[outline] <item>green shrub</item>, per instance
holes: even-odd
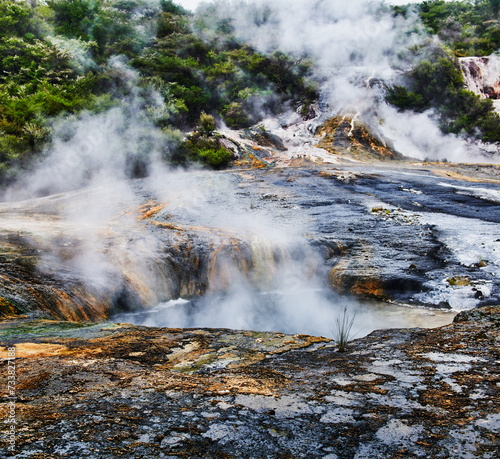
[[[411,71],[407,75],[407,87],[396,85],[388,89],[386,100],[401,110],[412,110],[418,112],[433,108],[438,112],[441,130],[446,133],[466,134],[487,141],[500,141],[500,117],[495,111],[491,100],[485,100],[465,89],[463,77],[458,62],[443,50],[437,50],[427,59],[422,61]]]
[[[175,156],[178,163],[184,164],[187,162],[193,162],[200,163],[215,169],[221,169],[227,166],[233,157],[233,153],[222,146],[218,138],[204,136],[198,131],[193,134],[188,136],[186,140],[178,150]]]
[[[500,48],[500,25],[498,21],[498,11],[500,4],[500,0],[451,1],[439,0],[429,0],[415,6],[422,21],[431,33],[437,34],[446,45],[458,56],[480,56],[492,54]]]
[[[202,136],[207,137],[213,135],[216,126],[215,125],[215,118],[211,115],[208,114],[204,112],[202,112],[200,116],[198,131]]]
[[[32,2],[13,0],[0,0],[0,134],[0,167],[3,177],[11,176],[36,161],[50,137],[51,120],[84,111],[100,113],[120,103],[133,93],[137,93],[138,111],[161,131],[198,129],[199,137],[191,136],[180,146],[165,149],[165,157],[176,163],[197,162],[213,168],[224,168],[233,157],[213,135],[215,131],[214,117],[221,116],[230,127],[246,127],[258,120],[263,109],[277,112],[287,102],[306,107],[318,96],[309,80],[312,66],[304,59],[299,60],[283,53],[263,54],[235,39],[232,21],[219,17],[216,9],[208,7],[202,19],[191,20],[191,14],[171,0],[52,0]],[[128,57],[126,72],[109,64],[109,58],[117,55]],[[255,110],[256,101],[265,102]],[[193,33],[192,24],[199,26]],[[158,92],[165,103],[159,102]],[[130,67],[136,72],[131,76]]]
[[[243,108],[241,103],[233,102],[226,106],[223,112],[223,118],[225,123],[230,127],[236,129],[249,127],[251,123],[250,118]]]
[[[224,148],[225,147],[219,146],[221,147],[209,149],[203,148],[197,151],[199,157],[202,161],[215,169],[220,169],[227,166],[231,160],[233,156],[231,152]]]

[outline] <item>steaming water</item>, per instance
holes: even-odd
[[[412,262],[424,269],[427,291],[410,293],[398,302],[439,306],[444,301],[456,310],[471,308],[479,303],[478,290],[484,298],[494,298],[498,289],[491,283],[500,264],[497,249],[500,232],[496,184],[476,184],[447,180],[418,169],[352,165],[347,168],[361,176],[353,182],[320,178],[315,170],[288,168],[262,171],[252,170],[220,173],[202,172],[171,174],[152,179],[153,187],[167,204],[154,218],[162,222],[165,218],[174,223],[205,228],[218,244],[218,231],[224,229],[251,243],[254,263],[265,275],[271,273],[274,279],[267,279],[274,290],[264,287],[259,290],[246,283],[237,266],[228,265],[232,285],[225,294],[210,294],[201,298],[162,303],[150,310],[114,316],[112,320],[150,326],[185,327],[203,327],[264,330],[331,336],[335,321],[346,305],[350,314],[356,313],[355,331],[359,337],[381,328],[432,327],[450,323],[454,312],[414,308],[378,302],[359,302],[351,298],[339,296],[325,289],[328,280],[320,274],[307,275],[307,260],[314,264],[314,253],[304,247],[299,256],[287,256],[276,266],[272,248],[292,254],[294,246],[307,247],[306,240],[329,238],[359,247],[359,240],[372,247],[371,262],[390,277],[406,271]],[[451,286],[446,280],[456,274],[470,278],[470,285]],[[442,244],[441,263],[426,255]],[[378,207],[388,209],[388,217],[372,212]],[[471,266],[482,260],[488,260],[488,264],[480,270]],[[359,265],[360,270],[366,269],[367,261]]]
[[[444,301],[457,310],[474,307],[482,301],[479,296],[490,303],[498,301],[498,270],[500,266],[500,214],[497,200],[498,184],[477,184],[437,177],[422,169],[357,164],[326,169],[339,174],[352,173],[352,180],[322,177],[319,173],[323,168],[292,168],[215,172],[165,173],[147,180],[111,183],[109,192],[103,187],[20,203],[5,206],[1,227],[11,232],[28,233],[44,247],[54,247],[52,257],[42,257],[39,268],[63,279],[61,266],[65,267],[69,279],[80,278],[93,287],[101,287],[100,282],[109,279],[110,285],[103,286],[105,291],[119,288],[124,275],[131,276],[146,291],[161,290],[160,279],[153,279],[150,268],[162,254],[171,232],[150,224],[165,221],[188,230],[179,232],[194,242],[193,250],[203,253],[208,243],[215,249],[234,239],[249,261],[246,269],[237,270],[246,263],[229,263],[221,273],[230,272],[228,292],[195,299],[157,304],[159,295],[152,300],[153,309],[114,316],[113,321],[153,326],[186,327],[205,327],[265,330],[332,336],[335,321],[346,305],[350,314],[357,313],[354,330],[360,337],[376,329],[392,327],[436,326],[451,322],[454,313],[396,306],[384,303],[361,302],[326,291],[329,270],[336,267],[355,279],[382,279],[393,291],[391,297],[400,304],[437,306]],[[148,222],[137,221],[134,211],[143,203],[152,199],[166,205]],[[73,243],[76,258],[58,258],[58,245],[51,243],[58,233],[64,235],[63,246]],[[341,246],[346,247],[346,259],[339,253],[324,257],[317,252]],[[213,292],[224,283],[209,275],[206,290]],[[446,280],[453,276],[467,277],[469,284],[452,286]],[[254,284],[268,274],[273,277],[263,286]],[[409,279],[427,283],[422,293],[419,284],[405,283]],[[484,267],[473,266],[482,260],[488,261]],[[374,212],[373,208],[383,208],[386,212]]]
[[[500,265],[495,249],[500,238],[497,185],[458,185],[424,174],[411,174],[376,168],[359,165],[357,180],[326,180],[309,171],[258,172],[174,174],[154,166],[153,190],[145,190],[144,195],[167,204],[157,217],[180,225],[206,228],[216,242],[224,243],[224,234],[218,238],[218,229],[249,240],[263,254],[272,255],[272,249],[313,242],[338,241],[355,255],[350,259],[363,273],[376,266],[376,275],[393,282],[405,281],[416,274],[408,273],[410,265],[418,265],[429,291],[415,295],[406,292],[403,303],[416,299],[430,306],[445,301],[456,309],[477,306],[479,288],[483,297],[498,298],[498,280],[494,279]],[[333,163],[335,157],[314,147],[314,124],[331,115],[347,113],[378,127],[403,155],[475,161],[462,140],[454,136],[443,136],[434,122],[432,113],[402,114],[387,106],[373,81],[391,81],[410,64],[405,49],[422,41],[415,18],[394,18],[391,13],[379,15],[368,0],[355,0],[348,2],[294,0],[286,1],[256,0],[250,3],[226,2],[220,12],[234,17],[235,34],[264,51],[282,50],[298,56],[307,55],[313,60],[321,86],[320,115],[312,124],[292,120],[264,120],[265,127],[284,138],[290,156],[306,154]],[[138,158],[149,149],[152,163],[160,156],[165,139],[141,110],[139,91],[133,90],[139,77],[120,59],[112,58],[109,65],[128,74],[130,93],[123,106],[98,115],[85,114],[56,123],[53,148],[37,170],[22,183],[13,198],[26,197],[104,184],[113,190],[75,205],[75,200],[61,216],[70,224],[60,232],[74,232],[85,251],[71,265],[90,286],[103,279],[120,280],[124,274],[115,259],[133,260],[143,279],[150,280],[147,261],[155,259],[165,241],[155,238],[158,233],[146,234],[136,221],[112,222],[128,206],[137,207],[142,200],[133,184],[124,181],[131,158]],[[297,272],[302,281],[290,286],[288,273],[272,292],[258,291],[246,285],[237,285],[222,294],[158,304],[152,310],[114,316],[114,320],[147,325],[179,327],[223,327],[279,331],[331,336],[335,320],[347,305],[350,314],[357,314],[353,332],[361,336],[377,328],[440,325],[451,321],[453,314],[374,303],[362,303],[321,290],[328,283],[308,278],[304,273],[304,260],[289,260],[286,269]],[[133,239],[134,245],[122,243],[128,257],[109,258],[111,250],[100,234],[110,226],[125,240]],[[469,274],[472,284],[453,289],[446,282],[448,276]],[[255,21],[252,4],[269,9],[270,21]],[[471,266],[483,258],[489,261],[481,271]],[[109,246],[117,252],[121,241],[110,237]],[[431,256],[438,245],[444,254],[437,261]],[[41,239],[51,232],[37,224]],[[370,211],[375,206],[385,209],[388,216]],[[21,231],[21,225],[12,220],[11,229]],[[470,245],[470,234],[477,235]]]
[[[289,293],[279,292],[263,292],[250,291],[209,296],[194,300],[179,299],[161,303],[151,310],[116,315],[111,319],[115,322],[147,326],[178,328],[195,328],[199,327],[222,328],[309,334],[315,336],[334,337],[336,318],[342,319],[343,311],[346,306],[348,317],[355,317],[351,333],[352,338],[360,338],[378,329],[419,327],[424,328],[433,328],[451,323],[457,312],[408,307],[374,301],[359,302],[347,297],[338,296],[329,291],[300,289]]]

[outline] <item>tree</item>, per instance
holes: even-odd
[[[500,0],[489,0],[490,6],[493,13],[493,15],[494,19],[498,18],[499,11],[500,9]]]
[[[184,15],[188,13],[188,11],[181,6],[175,3],[171,0],[160,0],[160,6],[163,12],[168,13],[172,13],[176,15]]]
[[[93,20],[98,12],[100,7],[99,1],[94,0],[50,0],[46,3],[55,11],[56,27],[56,31],[60,34],[64,35],[70,38],[76,38],[89,39]]]

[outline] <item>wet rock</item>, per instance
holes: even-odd
[[[403,155],[399,154],[382,140],[377,138],[365,125],[357,120],[356,116],[339,116],[332,118],[317,128],[316,135],[322,136],[317,146],[337,155],[346,155],[354,158],[367,160],[372,159],[384,160],[391,159],[404,159]]]
[[[223,172],[215,174],[185,173],[183,181],[172,193],[172,202],[152,196],[146,181],[134,182],[134,204],[118,207],[117,214],[103,224],[85,225],[60,217],[74,205],[75,198],[100,201],[99,193],[94,190],[2,206],[0,228],[0,314],[5,317],[23,313],[41,312],[45,317],[81,321],[99,321],[114,313],[153,308],[161,302],[173,299],[199,297],[211,292],[223,291],[242,279],[254,288],[263,290],[275,287],[274,277],[289,260],[301,260],[303,280],[315,277],[324,286],[330,285],[335,291],[363,297],[436,307],[466,308],[499,302],[500,296],[498,240],[500,236],[498,205],[498,166],[447,167],[451,175],[445,178],[438,166],[408,165],[391,168],[385,165],[316,165],[304,162],[295,167]],[[265,222],[258,230],[258,237],[244,225],[231,229],[232,222],[243,216],[250,221]],[[193,193],[202,197],[200,205],[175,205],[175,199],[190,200]],[[287,242],[266,239],[266,233],[295,236]],[[223,219],[218,215],[228,208],[232,217]],[[470,231],[477,235],[471,242]]]
[[[248,129],[244,131],[245,137],[243,137],[253,141],[260,146],[264,147],[270,147],[275,149],[279,151],[286,151],[287,149],[284,144],[282,139],[279,136],[268,131],[263,127],[255,127],[257,128]]]
[[[0,317],[6,318],[25,313],[33,312],[57,319],[80,321],[100,321],[108,318],[110,305],[104,294],[95,289],[89,288],[86,283],[75,279],[68,281],[57,275],[41,271],[38,266],[43,252],[34,245],[32,239],[18,234],[0,232]],[[53,270],[59,269],[62,274],[66,271],[63,263],[54,263]]]
[[[345,351],[340,353],[330,340],[306,336],[213,329],[163,329],[114,324],[83,325],[43,321],[8,321],[0,324],[0,354],[5,358],[8,347],[16,347],[16,376],[17,456],[94,458],[135,457],[232,457],[264,455],[271,458],[385,457],[496,457],[500,424],[498,364],[500,360],[500,307],[487,307],[458,315],[454,324],[437,329],[383,330],[349,343]],[[0,372],[0,393],[5,397],[7,372]]]

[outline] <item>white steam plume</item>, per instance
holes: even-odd
[[[169,112],[169,108],[159,94],[153,90],[138,87],[138,74],[129,67],[123,58],[115,56],[109,60],[108,67],[118,81],[123,95],[119,103],[100,113],[94,114],[87,112],[59,119],[54,121],[52,141],[35,168],[7,190],[2,197],[5,201],[15,201],[62,193],[57,199],[59,203],[56,211],[65,224],[65,233],[60,234],[55,220],[53,239],[61,237],[65,240],[63,252],[54,241],[54,246],[41,260],[39,267],[44,272],[58,271],[60,266],[72,276],[82,281],[92,288],[104,292],[114,291],[123,283],[125,269],[146,280],[149,275],[148,264],[158,252],[158,241],[148,233],[137,235],[141,231],[134,212],[143,201],[139,199],[130,177],[149,173],[151,169],[165,172],[161,157],[169,154],[171,145],[168,136],[151,121],[147,111]],[[38,201],[42,207],[51,200],[47,199]],[[81,190],[68,195],[69,190]],[[64,252],[72,253],[69,257]],[[131,211],[127,216],[126,209]]]
[[[347,114],[354,115],[370,126],[374,132],[390,140],[403,154],[421,159],[427,158],[442,159],[446,158],[455,161],[486,161],[478,147],[467,143],[457,135],[443,135],[439,130],[432,112],[417,114],[409,112],[402,114],[385,104],[383,85],[395,83],[402,73],[410,69],[416,59],[408,49],[426,43],[437,47],[438,39],[427,35],[417,15],[409,10],[406,17],[399,15],[395,16],[388,6],[382,2],[369,0],[354,0],[347,2],[324,0],[255,0],[251,1],[223,0],[199,5],[197,19],[199,23],[204,21],[207,28],[203,33],[210,34],[209,29],[215,25],[209,23],[205,13],[207,8],[222,18],[231,20],[237,36],[263,52],[283,51],[299,58],[305,56],[313,60],[317,79],[321,82],[321,98],[328,115]]]
[[[32,173],[28,174],[6,192],[5,199],[16,200],[57,193],[126,178],[132,176],[146,174],[149,165],[169,151],[168,138],[156,127],[146,114],[146,109],[162,108],[167,109],[161,97],[153,92],[146,95],[146,101],[137,85],[137,74],[127,66],[121,58],[115,57],[109,61],[109,67],[118,74],[122,84],[126,86],[128,95],[122,97],[119,105],[115,106],[100,114],[94,114],[86,112],[56,121],[53,126],[52,144],[47,147],[42,159]]]

